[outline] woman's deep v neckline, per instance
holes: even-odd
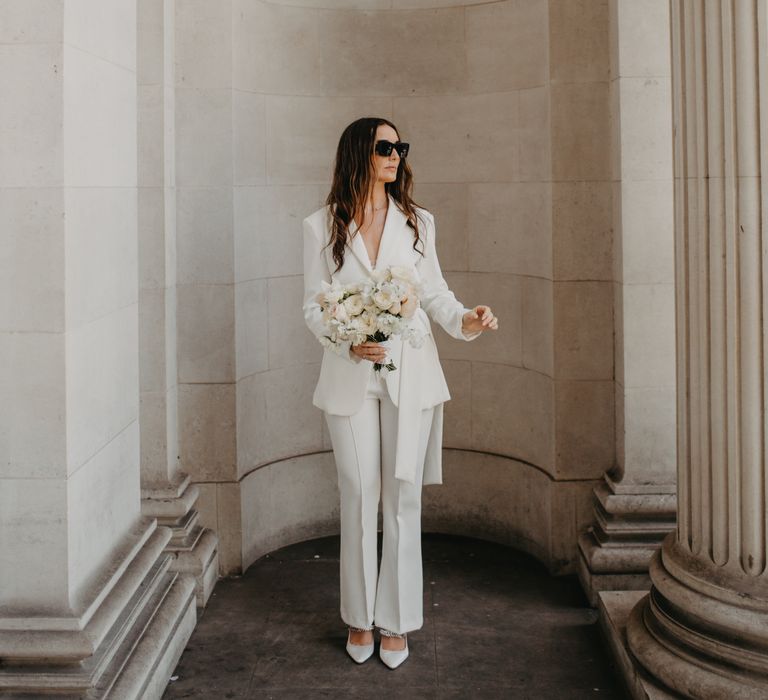
[[[368,254],[368,249],[365,244],[365,240],[363,240],[363,244],[366,250],[366,253],[371,269],[375,269],[376,263],[378,259],[380,253],[381,245],[381,240],[383,237],[383,228],[382,233],[379,239],[378,246],[376,253],[376,258],[372,261],[369,252]]]
[[[389,214],[389,201],[386,208],[386,211],[381,233],[379,238],[378,245],[376,252],[376,259],[372,261],[366,243],[359,226],[356,225],[356,235],[360,235],[361,241],[363,245],[369,265],[372,271],[376,268],[376,263],[379,259],[381,252],[381,248],[387,223],[387,219]]]

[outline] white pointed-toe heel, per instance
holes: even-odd
[[[352,644],[349,638],[349,632],[354,631],[373,631],[362,628],[348,627],[348,636],[346,646],[346,650],[351,657],[358,663],[362,663],[372,656],[374,649],[374,642],[372,641],[367,645]]]
[[[381,635],[385,636],[405,638],[405,647],[401,650],[389,650],[385,649],[380,644],[379,654],[382,661],[391,669],[395,669],[408,657],[409,653],[407,637],[406,633],[400,634],[388,631],[380,628]]]

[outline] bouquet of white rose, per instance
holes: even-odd
[[[353,284],[323,283],[323,290],[316,295],[316,301],[320,304],[323,314],[323,319],[329,330],[329,335],[318,338],[321,344],[338,353],[344,351],[344,341],[350,341],[352,346],[366,341],[383,342],[393,335],[399,335],[414,347],[421,347],[424,340],[424,333],[410,322],[418,308],[421,286],[410,269],[402,266],[392,266],[381,270],[373,270],[369,279]],[[374,370],[379,371],[384,367],[390,371],[397,369],[391,360],[385,365],[374,363]]]

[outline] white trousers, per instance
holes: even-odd
[[[397,408],[390,399],[383,376],[372,370],[366,397],[360,410],[351,416],[325,414],[335,457],[340,495],[340,611],[342,620],[349,626],[370,629],[375,625],[399,634],[421,628],[423,624],[423,585],[421,539],[421,496],[424,461],[434,408],[422,410],[415,485],[395,478],[395,443],[397,431]],[[377,518],[381,498],[383,523],[381,569],[377,573]]]

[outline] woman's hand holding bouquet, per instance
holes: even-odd
[[[321,344],[336,352],[343,352],[347,347],[369,341],[378,343],[386,340],[393,335],[399,335],[414,347],[420,347],[424,340],[424,332],[410,322],[418,308],[421,287],[411,269],[403,266],[392,266],[381,270],[373,270],[369,279],[357,283],[345,285],[323,282],[323,290],[315,297],[323,312],[323,319],[328,328],[329,334],[320,338]],[[374,363],[374,370],[379,371],[384,367],[390,371],[397,369],[391,359],[388,364]]]

